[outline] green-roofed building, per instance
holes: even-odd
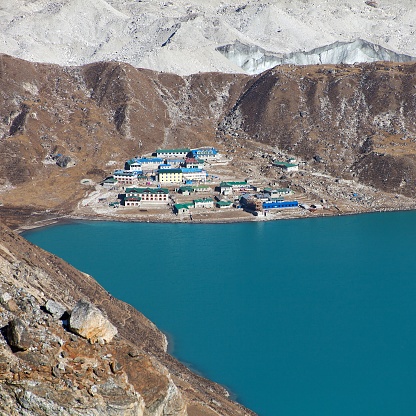
[[[222,209],[226,208],[230,208],[232,206],[232,202],[230,201],[225,201],[221,200],[216,202],[216,207]]]
[[[116,185],[118,181],[112,175],[111,177],[107,177],[101,184],[104,188],[111,189]]]
[[[208,192],[212,191],[212,188],[208,185],[196,185],[198,186],[194,186],[193,188],[195,192]]]
[[[274,161],[273,164],[273,166],[279,167],[288,172],[294,171],[298,171],[298,165],[294,163],[279,161]]]
[[[140,197],[142,202],[163,202],[167,203],[169,196],[169,190],[165,188],[126,188],[126,198],[133,197]]]
[[[268,188],[264,188],[264,193],[266,193],[270,195],[270,199],[276,199],[280,198],[284,196],[293,194],[293,191],[289,188],[282,188],[276,189]]]
[[[178,193],[180,193],[184,195],[189,195],[194,192],[194,187],[190,186],[182,186],[178,189]]]
[[[184,203],[180,203],[174,204],[173,211],[176,214],[189,214],[191,206],[192,208],[193,206],[193,202],[188,202]]]
[[[196,208],[213,208],[214,206],[214,200],[211,198],[202,198],[200,199],[196,199],[193,201],[195,209]]]
[[[234,191],[247,191],[251,189],[252,187],[245,181],[228,181],[226,182],[221,182],[220,185],[220,192],[225,195],[230,194]]]

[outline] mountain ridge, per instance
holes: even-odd
[[[359,38],[400,54],[416,56],[416,47],[413,41],[416,12],[410,0],[402,0],[391,3],[379,0],[374,8],[362,0],[345,0],[342,4],[320,0],[311,3],[303,0],[274,0],[266,2],[232,0],[226,3],[217,0],[203,1],[199,0],[167,2],[156,2],[145,0],[138,2],[128,2],[117,0],[77,2],[66,0],[38,0],[34,2],[14,0],[0,7],[0,24],[4,29],[0,35],[0,52],[31,61],[54,63],[61,65],[81,65],[101,61],[120,61],[140,67],[183,75],[209,71],[238,73],[244,71],[222,55],[217,48],[237,41],[278,54],[288,54],[320,48],[338,41],[349,42]]]

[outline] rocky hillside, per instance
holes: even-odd
[[[0,56],[0,151],[3,157],[0,167],[0,201],[6,206],[19,207],[33,211],[47,209],[59,212],[71,210],[89,189],[80,182],[85,178],[100,180],[131,157],[149,152],[163,146],[212,144],[217,123],[224,110],[230,108],[241,90],[242,76],[214,74],[195,75],[184,78],[174,75],[136,69],[129,65],[116,63],[100,63],[79,67],[62,67],[29,63],[6,56]],[[62,163],[55,158],[62,156]]]
[[[229,400],[223,388],[194,374],[166,353],[166,338],[156,327],[134,308],[114,298],[95,282],[93,278],[76,270],[60,259],[34,246],[0,224],[0,415],[58,414],[63,415],[184,415],[249,415],[253,413]]]
[[[386,191],[412,196],[416,195],[416,121],[413,115],[416,109],[415,86],[416,64],[399,64],[376,63],[351,66],[288,66],[276,67],[250,80],[230,112],[220,123],[220,129],[227,135],[240,138],[247,137],[290,153],[312,163],[318,162],[319,169],[335,177],[354,178],[361,182]]]
[[[270,165],[270,158],[282,151],[300,158],[322,173],[346,179],[353,179],[383,191],[411,196],[415,195],[415,120],[413,116],[416,110],[414,91],[416,64],[379,63],[355,65],[280,66],[255,76],[209,73],[184,77],[133,68],[129,65],[112,62],[92,64],[82,67],[62,67],[29,63],[2,55],[0,59],[0,151],[3,157],[0,167],[0,200],[3,217],[21,217],[7,222],[13,226],[34,215],[71,213],[79,201],[91,191],[87,180],[99,181],[129,158],[164,147],[210,145],[216,144],[222,152],[234,156],[234,177],[246,177],[251,168],[264,175]],[[261,158],[266,148],[270,156]]]

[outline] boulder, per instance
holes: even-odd
[[[56,164],[60,167],[61,167],[65,168],[71,160],[72,159],[68,156],[60,155],[56,160]]]
[[[28,349],[32,346],[32,338],[28,329],[25,323],[19,318],[16,318],[8,323],[6,335],[7,341],[12,350],[19,351],[24,351]]]
[[[69,322],[69,327],[71,331],[87,339],[92,343],[110,342],[117,333],[117,329],[102,313],[97,307],[88,301],[80,300],[75,306],[71,314]]]
[[[59,303],[52,300],[48,300],[45,306],[45,308],[55,319],[59,319],[63,316],[66,311],[65,307],[63,306]]]

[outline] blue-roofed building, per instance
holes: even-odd
[[[142,171],[147,172],[153,172],[158,169],[159,165],[164,164],[164,159],[160,158],[137,158],[135,161],[141,165]]]
[[[196,159],[200,159],[205,160],[210,159],[214,159],[217,157],[218,151],[213,147],[200,147],[202,148],[192,149],[191,151],[192,157]]]
[[[284,208],[297,208],[299,205],[298,201],[279,201],[275,200],[277,201],[269,201],[263,202],[263,209],[267,209]]]
[[[171,169],[172,167],[172,165],[170,164],[166,164],[168,163],[159,165],[158,169]]]
[[[207,177],[207,173],[205,170],[196,168],[181,168],[183,179],[185,181],[192,181],[205,182]]]
[[[113,174],[113,178],[119,183],[124,185],[127,184],[129,185],[134,184],[137,182],[138,173],[140,173],[138,171],[120,170],[115,170]]]

